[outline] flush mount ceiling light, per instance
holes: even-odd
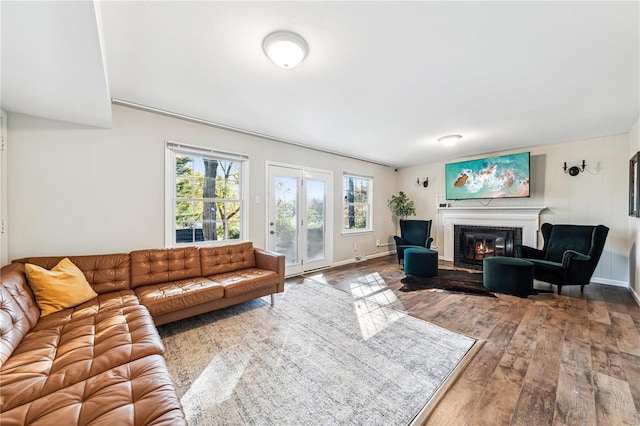
[[[263,49],[266,55],[278,66],[284,68],[292,68],[298,65],[308,54],[308,46],[304,39],[297,34],[287,31],[278,31],[268,35],[263,42]]]
[[[441,137],[437,139],[442,145],[446,147],[453,146],[463,137],[460,135],[447,135]]]

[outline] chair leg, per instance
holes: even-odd
[[[558,287],[558,293],[556,294],[560,295],[562,290],[561,291],[562,287],[561,285],[556,286]]]
[[[584,289],[585,285],[581,285],[580,287],[581,289],[581,293],[585,292],[584,291]]]

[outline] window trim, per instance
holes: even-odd
[[[226,152],[166,140],[165,145],[165,196],[164,200],[165,208],[165,229],[164,233],[165,247],[169,248],[191,246],[215,246],[249,241],[248,193],[249,183],[249,156],[243,154]],[[176,197],[176,176],[175,169],[176,153],[193,155],[203,157],[212,157],[225,160],[232,160],[240,163],[240,207],[241,211],[240,230],[240,238],[236,240],[222,240],[195,242],[180,244],[176,243],[175,211]]]
[[[341,214],[341,235],[351,235],[371,233],[374,233],[373,220],[373,184],[374,177],[372,176],[344,171],[343,173],[342,182],[341,201],[342,205]],[[368,218],[367,227],[363,229],[349,229],[345,228],[345,221],[344,212],[347,204],[344,199],[345,189],[345,178],[348,177],[361,179],[365,179],[368,181],[367,190]]]

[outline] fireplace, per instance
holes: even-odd
[[[483,259],[487,257],[499,256],[514,257],[514,246],[522,243],[522,228],[513,227],[478,226],[470,225],[454,225],[454,265],[457,266],[481,270]]]
[[[461,207],[443,207],[437,209],[441,222],[442,233],[437,235],[436,245],[442,245],[442,251],[438,250],[444,261],[455,262],[455,257],[454,253],[459,243],[459,237],[454,239],[454,225],[492,227],[512,227],[521,229],[521,244],[538,248],[538,234],[540,223],[540,214],[546,207],[525,206],[517,207],[513,206],[493,207]],[[514,241],[514,245],[519,243]]]

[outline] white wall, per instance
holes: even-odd
[[[334,263],[348,262],[354,258],[353,243],[359,243],[361,255],[387,251],[388,247],[375,248],[375,239],[389,244],[397,230],[386,203],[392,194],[404,189],[416,203],[419,218],[434,218],[435,247],[442,247],[442,231],[436,209],[436,196],[444,193],[444,163],[434,163],[401,169],[396,173],[390,168],[123,107],[113,106],[113,129],[97,129],[11,113],[8,118],[8,138],[11,142],[8,169],[9,260],[25,256],[87,254],[131,251],[135,249],[162,247],[164,243],[164,141],[170,140],[246,154],[250,156],[249,210],[250,216],[249,238],[259,247],[265,247],[265,161],[272,161],[330,170],[334,172]],[[603,256],[593,278],[601,282],[619,283],[628,282],[629,270],[637,292],[640,279],[640,219],[628,218],[628,158],[640,148],[639,126],[637,121],[630,133],[531,148],[532,196],[527,199],[493,200],[492,206],[513,205],[547,206],[540,220],[554,223],[603,223],[611,228]],[[341,237],[341,177],[344,170],[374,176],[374,234]],[[575,178],[565,174],[561,167],[565,160],[570,166],[583,160],[587,161],[587,170]],[[417,187],[414,180],[429,177],[429,188]],[[455,205],[480,205],[474,201],[459,201]],[[255,204],[255,196],[260,196],[261,204]]]
[[[7,178],[8,174],[7,169],[8,140],[7,135],[7,116],[5,112],[0,110],[1,131],[2,145],[0,149],[0,267],[8,263],[8,217],[7,213],[8,209],[7,182]]]
[[[8,170],[8,202],[11,225],[8,251],[10,259],[26,256],[86,254],[125,252],[137,249],[162,247],[164,243],[165,141],[169,140],[250,155],[249,190],[249,237],[257,247],[265,247],[265,198],[266,192],[265,161],[273,161],[334,171],[334,263],[354,259],[353,244],[358,242],[361,254],[376,253],[375,240],[390,241],[396,229],[385,201],[396,191],[396,175],[391,168],[298,147],[119,106],[113,106],[113,129],[96,129],[18,114],[9,114],[9,137],[12,142]],[[340,236],[342,177],[343,171],[374,176],[374,234]],[[256,196],[260,197],[261,203],[255,203]]]
[[[628,197],[628,168],[629,134],[616,135],[562,143],[528,149],[531,153],[531,198],[493,200],[490,206],[547,206],[541,215],[541,223],[604,224],[610,228],[604,253],[594,274],[594,280],[604,283],[626,285],[628,281],[628,232],[627,219]],[[445,194],[444,175],[444,163],[432,163],[403,169],[398,172],[398,189],[406,192],[416,202],[418,218],[433,219],[436,230],[435,240],[436,246],[443,247],[441,220],[436,209],[436,196]],[[581,163],[584,158],[587,165],[586,171],[575,177],[565,174],[562,168],[564,161],[569,166]],[[481,206],[478,200],[448,201],[453,206]],[[429,177],[429,188],[417,187],[414,181],[418,178]],[[526,151],[520,150],[500,152],[495,155]],[[459,158],[460,161],[484,156]],[[539,246],[543,239],[539,233]]]
[[[640,218],[628,217],[628,246],[630,287],[634,292],[639,304],[640,302]],[[632,127],[629,134],[629,147],[628,154],[629,158],[636,154],[640,149],[640,116]]]

